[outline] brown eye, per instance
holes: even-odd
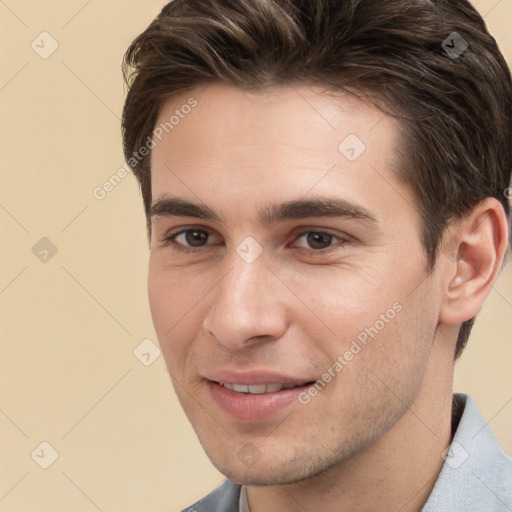
[[[216,238],[208,231],[195,228],[187,228],[189,229],[184,229],[165,238],[164,243],[179,252],[193,252],[200,249],[204,246],[212,245],[212,243],[207,243],[210,238]]]
[[[201,246],[205,244],[208,238],[208,233],[202,230],[188,230],[182,234],[186,235],[184,236],[186,243],[193,247]]]
[[[297,240],[303,239],[305,243],[301,244],[299,242],[299,247],[310,250],[313,252],[320,252],[330,250],[331,247],[334,247],[333,241],[340,242],[336,245],[344,245],[348,243],[348,240],[331,233],[323,231],[307,231],[302,233],[298,236]]]
[[[307,241],[311,248],[316,249],[323,249],[327,247],[331,244],[333,237],[332,235],[326,233],[316,232],[310,232],[307,237]]]

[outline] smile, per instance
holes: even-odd
[[[280,391],[284,389],[289,389],[305,385],[306,384],[263,384],[249,385],[229,383],[218,383],[222,386],[230,390],[238,393],[253,394],[261,394],[272,393]]]
[[[220,380],[206,380],[206,385],[210,397],[222,413],[233,419],[249,422],[255,422],[269,420],[282,412],[294,404],[298,404],[300,394],[315,381],[299,382],[301,381],[276,383],[261,383],[244,384],[233,382],[224,382]]]

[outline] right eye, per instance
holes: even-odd
[[[206,245],[215,245],[213,244],[207,244],[208,238],[214,236],[208,231],[203,229],[193,228],[187,228],[179,231],[166,237],[163,241],[171,248],[179,252],[196,252]]]

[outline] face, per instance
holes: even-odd
[[[162,106],[156,126],[168,121],[178,111],[187,112],[152,149],[152,236],[149,275],[149,298],[155,328],[176,393],[207,454],[219,470],[235,482],[251,485],[289,483],[317,475],[361,454],[394,428],[421,388],[437,322],[438,304],[434,273],[428,277],[420,234],[420,222],[413,194],[394,172],[394,157],[401,142],[396,122],[362,100],[345,94],[330,95],[312,87],[270,89],[251,94],[219,83],[172,96]],[[193,110],[182,106],[194,103]]]

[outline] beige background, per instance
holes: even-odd
[[[147,248],[142,204],[134,177],[129,175],[100,201],[92,193],[123,165],[119,120],[124,94],[120,68],[121,56],[133,38],[142,31],[166,2],[158,0],[27,1],[1,0],[0,4],[2,51],[0,77],[2,171],[0,189],[0,218],[3,244],[0,269],[1,352],[0,369],[0,511],[63,512],[179,511],[223,480],[206,457],[177,402],[161,356],[147,366],[134,356],[134,349],[145,339],[155,340],[146,295]],[[455,388],[472,394],[505,450],[512,455],[512,270],[507,267],[480,316],[467,351],[457,366]],[[512,64],[512,0],[475,2],[508,59]],[[38,36],[45,30],[60,46],[45,60],[31,46],[42,52],[51,49],[50,36]],[[39,444],[46,440],[59,454],[55,462],[45,470],[40,465],[51,461],[51,449]],[[52,257],[44,240],[34,255],[33,246],[46,236],[58,250]],[[154,347],[142,360],[156,354]]]

